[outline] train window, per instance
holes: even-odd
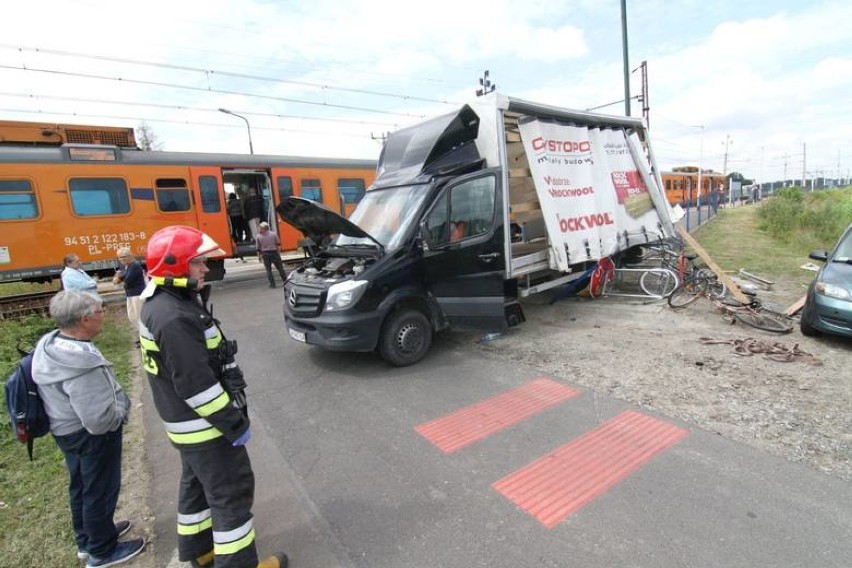
[[[666,183],[666,189],[667,191],[671,191],[672,189],[672,181],[671,179],[667,179],[665,183]]]
[[[68,180],[73,213],[83,216],[96,215],[127,214],[130,210],[130,203],[128,189],[125,180],[118,178],[76,178]]]
[[[354,204],[359,202],[365,193],[365,183],[363,179],[348,179],[344,178],[338,180],[338,192],[342,204]]]
[[[31,183],[27,180],[0,180],[0,220],[25,219],[30,219],[38,216],[38,210],[34,192]]]
[[[182,179],[165,178],[155,180],[157,204],[160,210],[166,212],[177,212],[188,211],[190,208],[190,197],[186,181]]]
[[[320,179],[306,179],[301,181],[300,197],[321,203],[323,202],[322,197]]]
[[[279,200],[279,204],[285,200],[293,195],[293,190],[292,179],[289,177],[278,177],[277,181]]]
[[[216,213],[221,211],[221,205],[218,181],[215,176],[200,176],[199,181],[202,209],[206,213]]]

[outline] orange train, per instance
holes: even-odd
[[[675,168],[671,171],[662,171],[661,175],[667,198],[670,204],[677,204],[694,206],[699,200],[701,204],[706,204],[708,199],[715,193],[721,200],[726,194],[727,181],[725,175],[711,170],[706,170],[701,173],[701,191],[698,190],[698,167],[686,167]]]
[[[347,216],[375,178],[375,161],[256,155],[145,151],[137,148],[132,129],[109,128],[0,121],[0,282],[23,281],[47,281],[60,275],[64,255],[76,252],[89,274],[112,275],[116,266],[116,250],[127,245],[137,257],[143,257],[148,237],[160,228],[176,224],[194,226],[213,237],[231,257],[254,253],[253,243],[233,241],[225,196],[234,192],[241,198],[256,192],[263,197],[265,218],[281,237],[283,251],[297,250],[302,234],[277,219],[274,206],[292,194],[317,201]],[[212,277],[221,278],[224,273],[224,258],[211,261]]]

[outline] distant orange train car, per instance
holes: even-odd
[[[275,216],[275,206],[292,194],[319,202],[347,216],[375,178],[375,161],[256,155],[143,151],[136,148],[132,129],[71,126],[0,121],[0,282],[23,281],[47,281],[60,275],[64,255],[71,253],[79,255],[88,273],[104,276],[114,274],[117,249],[128,246],[138,258],[143,258],[148,238],[161,227],[177,224],[189,225],[206,232],[220,244],[229,257],[255,253],[251,241],[233,242],[225,196],[231,192],[243,197],[256,191],[263,197],[265,218],[281,238],[283,251],[297,250],[301,234]],[[224,273],[224,259],[211,260],[211,276],[220,278]],[[91,143],[68,142],[77,138]]]
[[[698,203],[702,204],[707,203],[714,193],[721,200],[726,194],[726,175],[710,170],[706,170],[701,173],[701,190],[698,189],[699,176],[697,167],[686,166],[667,171],[660,172],[668,201],[673,205],[677,204],[694,206]]]

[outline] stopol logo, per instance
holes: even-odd
[[[547,151],[547,152],[568,154],[573,153],[587,153],[591,152],[591,146],[588,140],[577,141],[569,140],[547,139],[539,136],[532,140],[532,147],[535,152]]]

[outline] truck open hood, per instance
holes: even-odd
[[[316,202],[298,197],[289,197],[281,203],[276,208],[281,220],[291,225],[319,245],[323,244],[330,235],[341,234],[355,238],[367,238],[377,243],[381,251],[383,249],[382,245],[362,229],[345,218]]]
[[[452,173],[459,173],[459,169],[480,166],[483,162],[475,143],[479,130],[480,118],[470,106],[464,105],[460,110],[434,118],[418,125],[401,129],[389,135],[383,147],[378,166],[374,187],[386,187],[427,181],[419,178]]]

